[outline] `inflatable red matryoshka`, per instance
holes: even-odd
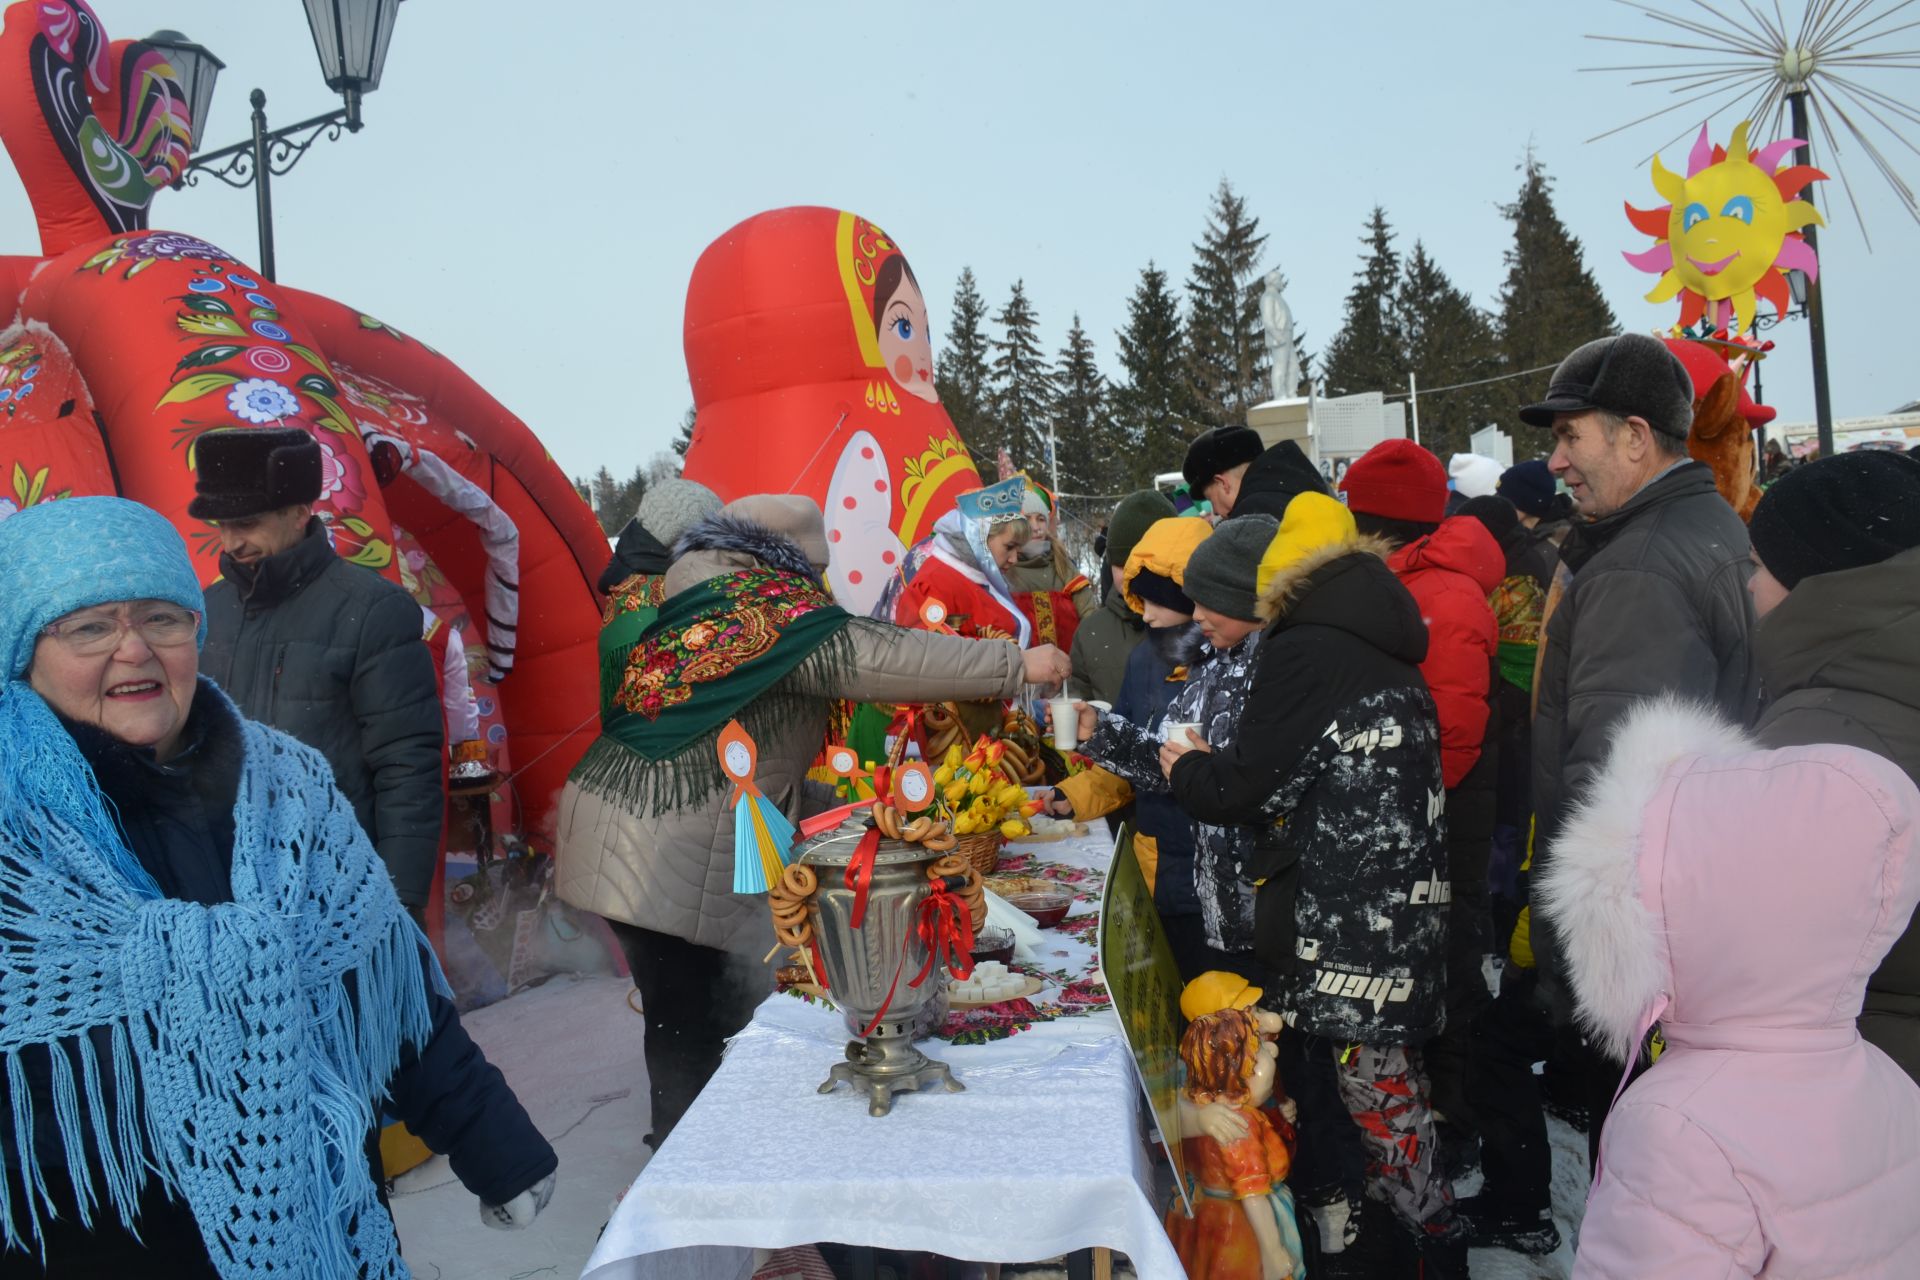
[[[763,213],[736,225],[707,248],[694,267],[687,294],[683,340],[697,415],[684,473],[730,501],[754,493],[792,493],[812,497],[823,507],[831,553],[828,580],[839,602],[856,613],[871,612],[905,555],[962,492],[980,487],[979,476],[935,390],[931,332],[924,296],[903,252],[879,227],[849,211],[795,206]]]

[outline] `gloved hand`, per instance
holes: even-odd
[[[500,1230],[517,1230],[526,1228],[551,1201],[557,1175],[549,1174],[502,1205],[481,1204],[479,1208],[480,1220],[488,1227]]]

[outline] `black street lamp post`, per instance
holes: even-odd
[[[1832,456],[1834,449],[1833,421],[1831,408],[1821,284],[1818,277],[1806,280],[1803,307],[1809,321],[1814,396],[1819,456],[1823,458]],[[1786,93],[1793,137],[1805,140],[1810,139],[1806,102],[1807,90],[1803,79],[1798,87]],[[1796,150],[1796,164],[1811,165],[1811,141],[1804,141]],[[1817,253],[1817,227],[1810,223],[1802,230],[1807,247]],[[1799,197],[1811,203],[1811,190]]]
[[[1803,271],[1791,268],[1785,272],[1793,306],[1783,315],[1768,315],[1756,313],[1754,327],[1757,332],[1776,326],[1785,319],[1808,316],[1809,282]],[[1754,378],[1753,398],[1756,404],[1764,404],[1762,381],[1763,360],[1755,359],[1752,363]]]
[[[361,99],[378,88],[400,0],[303,0],[326,84],[343,96],[341,108],[276,130],[268,128],[263,89],[252,90],[252,135],[249,140],[192,157],[177,185],[197,185],[199,173],[208,173],[235,188],[255,187],[260,250],[258,268],[267,281],[275,280],[271,191],[271,177],[286,175],[321,135],[333,139],[361,128]],[[192,142],[197,145],[222,62],[206,49],[174,31],[160,31],[145,41],[161,51],[175,72],[191,110]]]

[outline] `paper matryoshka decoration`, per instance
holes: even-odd
[[[731,501],[754,493],[792,493],[813,498],[822,507],[829,540],[828,580],[838,601],[855,614],[870,613],[905,554],[979,477],[935,390],[930,319],[922,292],[904,253],[879,227],[849,211],[796,206],[760,214],[734,227],[709,246],[694,266],[686,300],[684,344],[697,417],[683,473]]]
[[[1798,268],[1812,280],[1818,273],[1816,254],[1799,233],[1806,225],[1824,225],[1814,206],[1795,197],[1811,182],[1827,176],[1811,166],[1781,164],[1804,140],[1787,138],[1750,152],[1748,138],[1750,121],[1738,124],[1726,149],[1710,143],[1705,125],[1694,143],[1685,176],[1674,174],[1655,156],[1650,167],[1655,188],[1670,203],[1647,211],[1626,205],[1628,221],[1660,242],[1645,251],[1623,255],[1632,266],[1661,277],[1646,299],[1655,303],[1681,298],[1680,326],[1692,327],[1705,318],[1710,329],[1734,333],[1753,330],[1759,298],[1767,301],[1783,316],[1792,305],[1784,271]]]
[[[935,789],[932,774],[923,762],[914,761],[906,764],[893,774],[891,789],[892,804],[904,814],[915,814],[925,811],[933,805]]]
[[[737,720],[728,722],[717,739],[716,750],[724,774],[735,788],[728,802],[735,814],[735,833],[733,893],[754,894],[765,893],[787,864],[787,853],[794,843],[796,830],[781,810],[759,790],[753,778],[757,768],[757,746]]]

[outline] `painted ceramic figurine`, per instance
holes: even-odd
[[[1301,1244],[1292,1197],[1284,1181],[1290,1170],[1290,1151],[1265,1107],[1277,1085],[1276,1043],[1262,1037],[1256,1009],[1224,1008],[1193,1019],[1181,1041],[1180,1053],[1186,1072],[1183,1100],[1198,1111],[1229,1107],[1245,1127],[1245,1136],[1223,1142],[1203,1132],[1183,1138],[1183,1156],[1193,1188],[1194,1215],[1188,1218],[1177,1204],[1169,1209],[1165,1227],[1191,1280],[1305,1280]]]

